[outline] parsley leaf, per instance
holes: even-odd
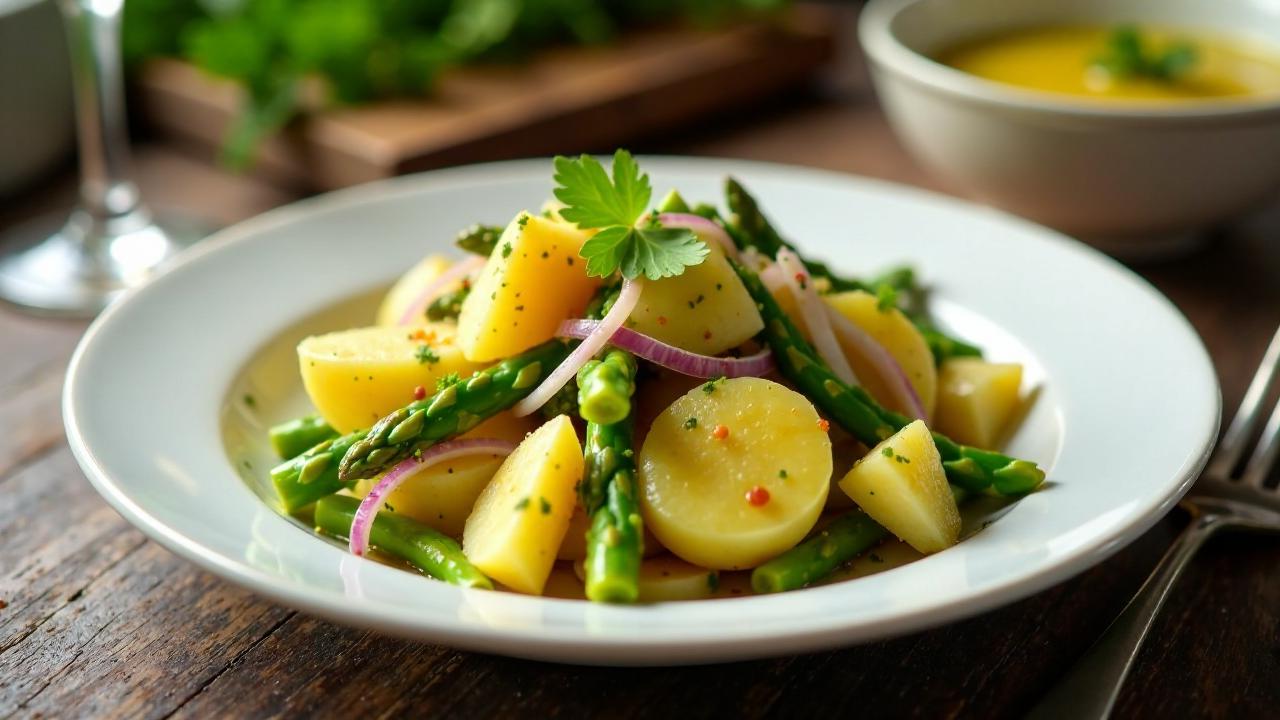
[[[618,150],[614,155],[612,180],[597,159],[587,155],[574,159],[558,156],[554,161],[555,197],[565,204],[560,216],[584,229],[599,229],[583,246],[579,254],[587,261],[587,275],[606,278],[617,271],[630,280],[643,276],[653,280],[680,275],[686,267],[700,264],[709,252],[707,247],[691,230],[680,228],[663,228],[652,222],[636,228],[637,222],[645,212],[652,195],[652,189],[647,175],[642,173],[632,157],[626,150]]]
[[[575,160],[558,155],[553,161],[557,186],[554,191],[555,197],[567,206],[561,210],[561,216],[583,228],[602,228],[614,225],[630,226],[643,214],[648,205],[652,192],[647,175],[642,175],[630,153],[619,149],[614,156],[612,183],[601,164],[594,158],[585,154]]]

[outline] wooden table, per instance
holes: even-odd
[[[1133,593],[1186,520],[1179,510],[1111,559],[1070,581],[1000,610],[943,628],[838,652],[708,667],[622,670],[560,666],[486,656],[396,640],[338,626],[264,601],[176,558],[124,522],[86,483],[65,446],[58,403],[65,363],[84,325],[34,319],[0,308],[0,716],[222,717],[275,715],[578,716],[737,717],[741,716],[1000,717],[1020,714],[1085,649]],[[1120,700],[1119,716],[1275,717],[1280,710],[1280,544],[1270,538],[1232,535],[1213,541],[1187,571],[1141,656]],[[935,187],[903,153],[889,132],[853,56],[829,85],[703,130],[638,144],[641,151],[746,157],[824,167]],[[1213,248],[1176,263],[1138,269],[1184,311],[1205,339],[1220,373],[1226,407],[1235,407],[1280,315],[1280,220],[1261,217],[1216,238]],[[155,204],[182,206],[228,223],[292,199],[289,193],[206,168],[168,148],[143,146],[139,159],[144,188]],[[64,203],[70,185],[64,183],[0,208],[0,229],[40,208]]]

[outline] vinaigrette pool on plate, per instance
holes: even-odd
[[[379,287],[310,314],[284,329],[254,353],[238,373],[224,396],[220,421],[222,443],[229,463],[257,497],[312,536],[299,535],[299,542],[326,542],[345,549],[345,541],[315,534],[308,512],[289,517],[279,506],[269,479],[270,469],[279,462],[268,443],[267,430],[271,425],[313,412],[298,373],[296,346],[306,336],[369,325],[386,287]],[[1045,367],[1023,344],[983,316],[940,298],[932,299],[931,311],[941,328],[982,346],[990,359],[1022,363],[1024,405],[1020,422],[1016,418],[1004,448],[1018,456],[1035,460],[1050,473],[1041,493],[1053,488],[1052,466],[1060,451],[1064,433],[1060,409]],[[901,541],[890,540],[859,556],[820,584],[839,582],[887,571],[919,559],[921,555]],[[962,540],[990,527],[1015,504],[1002,498],[982,497],[961,505]],[[543,596],[586,601],[571,562],[559,561],[552,573]],[[713,598],[729,598],[751,595],[749,571],[721,572]],[[262,548],[263,552],[246,558],[251,562],[274,565],[272,549]],[[375,552],[370,557],[418,575],[418,570]]]

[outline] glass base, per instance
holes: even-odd
[[[156,218],[144,207],[104,220],[96,219],[82,209],[75,210],[59,229],[57,222],[63,218],[45,218],[14,229],[0,237],[0,299],[34,313],[67,317],[92,317],[129,288],[139,285],[159,270],[180,251],[206,235],[211,228],[195,220],[163,216]]]

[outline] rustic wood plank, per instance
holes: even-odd
[[[1032,703],[1055,669],[1070,661],[1137,585],[1167,544],[1172,528],[1161,526],[1109,563],[1073,581],[994,613],[942,629],[848,650],[773,660],[689,668],[610,669],[544,664],[466,653],[382,637],[297,614],[181,708],[178,717],[205,717],[231,706],[251,716],[344,717],[373,708],[382,716],[504,716],[538,714],[569,717],[760,717],[793,714],[799,708],[824,708],[824,712],[877,716],[870,708],[899,709],[913,707],[926,716],[993,717]],[[263,677],[272,679],[268,691],[261,691]]]
[[[47,449],[63,436],[60,408],[60,396],[64,373],[61,365],[34,371],[34,376],[15,383],[13,387],[0,390],[0,427],[5,429],[0,435],[0,479],[4,478],[10,471],[24,460]]]
[[[354,108],[320,108],[261,145],[256,171],[281,183],[327,189],[427,168],[511,157],[607,148],[770,95],[815,74],[832,55],[833,16],[825,7],[797,7],[780,23],[747,22],[711,31],[676,27],[657,27],[627,32],[606,48],[582,47],[546,49],[519,65],[454,68],[443,74],[430,98],[388,101]],[[215,154],[240,106],[242,94],[232,83],[213,79],[182,62],[153,62],[139,78],[141,106],[157,130]]]

